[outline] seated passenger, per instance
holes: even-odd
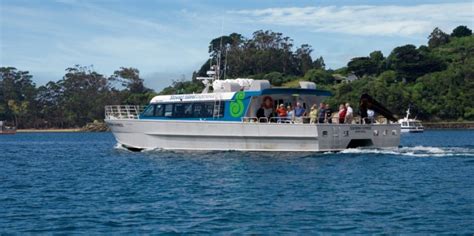
[[[329,105],[330,104],[326,104],[326,122],[328,123],[332,123],[332,110]]]
[[[320,106],[318,118],[318,123],[325,123],[326,115],[325,105],[324,103],[320,103]]]
[[[317,120],[318,111],[317,106],[315,103],[311,108],[309,116],[310,116],[310,124],[315,124]]]
[[[294,119],[294,111],[290,105],[288,106],[287,107],[287,120],[289,121],[293,121]]]
[[[282,119],[286,119],[287,115],[288,115],[287,112],[286,108],[285,108],[284,104],[280,104],[279,108],[276,111],[278,118],[278,122],[281,122]]]
[[[280,104],[279,108],[276,111],[278,115],[278,117],[287,117],[287,111],[284,105],[285,104]]]
[[[272,98],[268,96],[263,99],[263,103],[257,112],[256,116],[257,116],[259,122],[265,121],[266,122],[270,121],[270,119],[273,115],[273,100],[271,99]]]

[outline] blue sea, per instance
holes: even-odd
[[[407,134],[402,136],[402,147],[387,150],[361,149],[348,150],[340,153],[302,153],[188,152],[150,151],[136,153],[118,148],[111,133],[22,133],[10,136],[0,136],[0,233],[36,233],[59,234],[81,233],[94,234],[110,233],[137,234],[145,233],[248,234],[366,233],[453,233],[474,234],[474,131],[427,131],[421,134]]]

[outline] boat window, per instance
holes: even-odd
[[[217,117],[223,117],[224,114],[225,104],[223,101],[218,107],[217,105],[218,110],[216,109],[213,114]]]
[[[204,108],[202,103],[198,103],[194,104],[194,109],[193,111],[194,117],[200,117],[202,116],[204,112]]]
[[[193,104],[191,103],[176,103],[178,104],[174,104],[174,107],[172,116],[178,118],[191,117],[193,116],[192,112],[192,108]]]
[[[173,105],[174,104],[166,104],[165,107],[164,112],[164,116],[167,117],[172,117]]]
[[[164,104],[157,104],[155,111],[154,116],[158,117],[179,118],[204,118],[223,117],[225,113],[224,111],[225,107],[225,102],[221,102],[220,106],[215,106],[215,102],[200,102],[196,103],[186,103]]]
[[[402,126],[407,126],[407,122],[402,122]]]
[[[417,127],[421,127],[422,126],[420,122],[417,122],[415,123]]]
[[[323,131],[322,134],[323,136],[327,136],[328,135],[328,131]]]
[[[412,127],[410,126],[415,126],[415,122],[409,122],[409,126]]]
[[[151,105],[147,106],[147,107],[142,114],[142,116],[146,117],[150,117],[154,116],[154,113],[155,105]]]
[[[155,116],[159,117],[163,116],[164,109],[164,105],[162,104],[158,104],[157,106],[156,104],[155,111]]]
[[[203,113],[203,117],[212,117],[213,113],[213,108],[214,110],[213,103],[203,103],[204,112]]]

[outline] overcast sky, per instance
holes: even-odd
[[[168,85],[172,79],[177,79],[184,75],[189,79],[193,70],[197,70],[208,57],[207,51],[210,40],[224,34],[238,32],[249,38],[254,31],[262,29],[277,31],[294,39],[295,45],[312,44],[314,58],[322,56],[329,68],[338,68],[345,65],[352,57],[368,55],[372,51],[381,49],[385,56],[396,46],[411,44],[417,45],[426,44],[429,33],[437,26],[449,34],[457,25],[466,25],[472,29],[474,24],[474,1],[430,1],[408,0],[386,1],[325,1],[269,1],[263,0],[211,1],[176,0],[171,1],[131,0],[92,0],[88,1],[72,0],[49,1],[45,0],[0,0],[0,66],[13,66],[21,70],[29,70],[34,76],[34,80],[39,86],[51,80],[58,81],[64,74],[65,68],[78,64],[93,65],[96,71],[108,75],[122,66],[138,68],[149,86],[158,90]]]

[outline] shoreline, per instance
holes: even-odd
[[[474,122],[422,122],[422,123],[426,130],[427,129],[457,129],[462,130],[460,129],[469,130],[473,130],[474,128]]]
[[[19,129],[18,128],[17,133],[63,133],[78,132],[82,132],[83,130],[79,128],[70,128],[68,129]]]

